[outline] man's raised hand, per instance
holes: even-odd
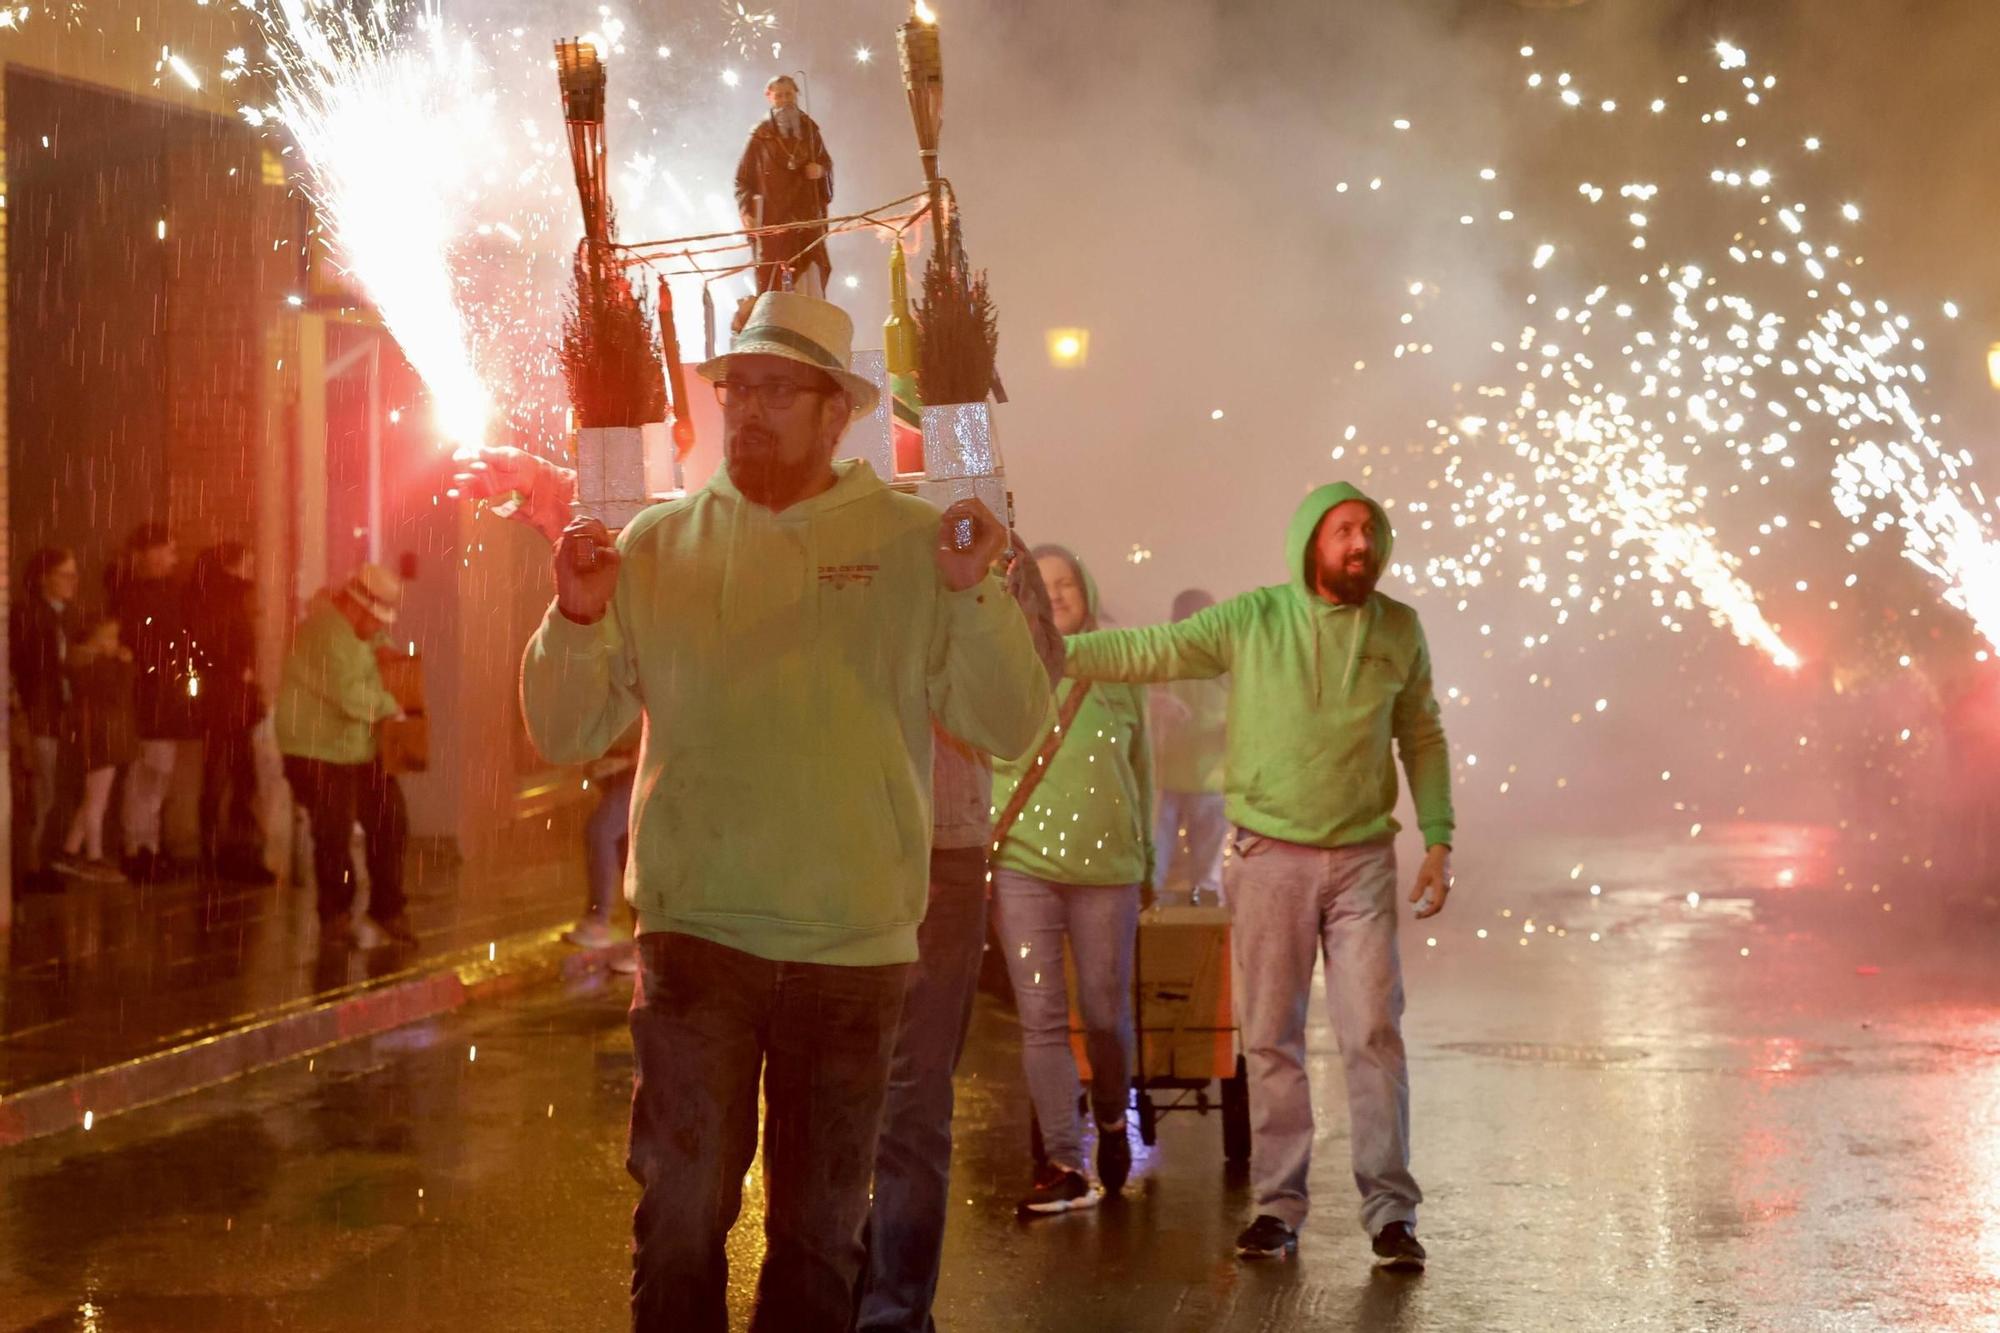
[[[604,524],[595,518],[576,517],[563,529],[557,539],[553,561],[559,610],[569,620],[586,625],[603,618],[615,591],[622,558]]]
[[[959,499],[941,514],[935,556],[938,569],[946,585],[954,591],[964,591],[977,585],[989,572],[994,561],[1007,544],[1008,530],[978,498]]]

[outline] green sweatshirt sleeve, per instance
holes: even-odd
[[[1004,760],[1022,754],[1039,739],[1050,696],[1048,676],[1025,620],[999,579],[989,576],[968,590],[952,591],[939,584],[940,611],[930,653],[927,694],[932,717],[948,734]]]
[[[1452,844],[1455,826],[1448,747],[1433,686],[1431,658],[1421,626],[1416,626],[1416,661],[1393,706],[1392,730],[1408,780],[1426,848]]]
[[[601,756],[614,745],[640,714],[635,672],[626,646],[616,602],[599,621],[585,626],[569,620],[552,600],[542,623],[528,643],[521,668],[521,705],[528,732],[538,751],[552,763],[583,763]]]
[[[1147,683],[1192,678],[1210,678],[1229,672],[1233,653],[1232,623],[1228,617],[1234,598],[1178,622],[1131,629],[1094,631],[1066,638],[1068,675],[1083,679]]]

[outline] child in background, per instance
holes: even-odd
[[[85,773],[83,798],[69,826],[59,867],[69,875],[107,882],[123,882],[127,876],[103,854],[103,823],[117,771],[137,757],[139,748],[134,707],[136,672],[131,651],[121,645],[117,618],[99,615],[91,624],[81,644],[68,655],[73,705],[72,740],[80,752]]]

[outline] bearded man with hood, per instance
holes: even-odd
[[[1421,1193],[1409,1169],[1409,1084],[1400,1024],[1404,999],[1396,937],[1396,778],[1391,742],[1408,776],[1426,852],[1409,897],[1420,920],[1441,910],[1450,890],[1454,826],[1448,749],[1433,688],[1429,650],[1415,609],[1375,591],[1394,539],[1386,511],[1352,485],[1337,483],[1313,490],[1295,512],[1286,537],[1288,580],[1233,597],[1170,625],[1080,634],[1067,640],[1067,674],[1092,681],[1153,682],[1232,675],[1224,785],[1234,851],[1229,888],[1238,1011],[1249,1074],[1256,1217],[1238,1238],[1238,1252],[1251,1259],[1289,1253],[1308,1212],[1308,1175],[1314,1123],[1304,1058],[1306,1015],[1317,952],[1326,959],[1328,1002],[1346,1076],[1354,1175],[1378,1267],[1420,1271],[1427,1257],[1414,1232]]]

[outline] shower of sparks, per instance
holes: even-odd
[[[1722,535],[1746,497],[1792,494],[1814,473],[1830,477],[1833,508],[1852,525],[1848,551],[1888,538],[1993,645],[2000,646],[2000,549],[1987,496],[1961,476],[1971,455],[1945,446],[1913,396],[1927,379],[1909,318],[1857,293],[1858,263],[1838,239],[1816,239],[1809,219],[1850,230],[1864,214],[1847,199],[1817,204],[1784,191],[1782,157],[1753,150],[1742,122],[1711,100],[1699,121],[1727,136],[1721,162],[1701,181],[1584,182],[1540,220],[1550,239],[1526,254],[1533,321],[1491,350],[1510,355],[1511,373],[1476,390],[1496,405],[1435,423],[1451,492],[1449,523],[1468,543],[1409,572],[1439,588],[1476,588],[1506,570],[1525,590],[1547,598],[1558,626],[1629,595],[1646,595],[1670,631],[1698,608],[1715,624],[1787,669],[1801,660],[1766,614],[1743,559]],[[1776,78],[1750,74],[1748,52],[1724,42],[1715,54],[1747,116],[1761,107]],[[1622,270],[1598,257],[1646,252],[1648,236],[1678,257]],[[1574,107],[1568,73],[1527,83]],[[1429,352],[1429,344],[1401,342],[1392,355]],[[1759,531],[1787,527],[1786,517],[1772,514]],[[1783,492],[1761,489],[1785,477]]]
[[[770,42],[777,26],[777,16],[772,13],[751,11],[743,4],[732,4],[725,1],[722,7],[729,24],[728,40],[745,60],[757,58]]]
[[[476,366],[473,343],[454,285],[451,254],[468,231],[483,176],[506,170],[487,69],[468,44],[448,39],[436,0],[423,0],[412,38],[401,35],[380,6],[353,10],[316,0],[269,0],[258,13],[273,44],[277,119],[286,127],[309,165],[311,191],[331,251],[365,293],[432,395],[437,426],[448,443],[476,443],[485,439],[494,399]]]
[[[357,7],[333,0],[242,0],[264,28],[268,46],[257,69],[278,90],[275,104],[242,107],[249,124],[284,129],[301,160],[329,252],[365,295],[426,385],[443,445],[495,438],[530,446],[554,447],[567,433],[566,399],[554,350],[580,224],[547,42],[540,32],[478,24],[476,11],[467,11],[464,28],[444,22],[438,0]],[[690,181],[722,179],[705,143],[671,149],[639,96],[614,101],[613,137],[635,148],[613,159],[613,184],[622,234],[632,238],[727,230],[738,222],[734,201],[723,186],[690,187]],[[648,52],[647,65],[672,57],[674,47],[640,42],[609,6],[598,6],[590,37],[607,53]],[[683,79],[673,83],[673,111],[699,114],[729,100],[719,80],[709,92]],[[699,348],[703,334],[701,301],[684,298],[677,307],[681,344]],[[222,79],[248,72],[243,52],[230,51]],[[618,86],[642,92],[653,75]]]

